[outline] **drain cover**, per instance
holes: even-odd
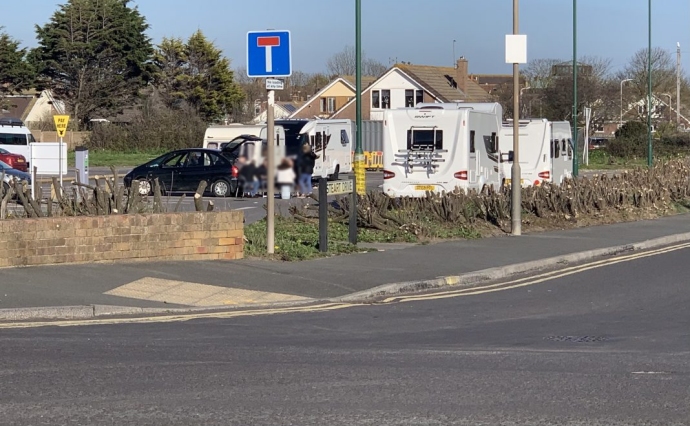
[[[548,336],[543,339],[550,341],[557,342],[584,343],[591,343],[600,342],[608,340],[606,337],[600,336]]]

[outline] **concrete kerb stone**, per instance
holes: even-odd
[[[431,279],[392,283],[386,284],[330,300],[336,302],[356,302],[365,303],[381,297],[399,295],[448,287],[454,287],[469,288],[478,286],[486,282],[504,279],[520,274],[533,273],[560,266],[583,263],[605,257],[611,257],[630,252],[649,250],[683,242],[690,241],[690,233],[683,233],[630,244],[586,251],[528,262],[486,269],[463,274],[439,277]]]

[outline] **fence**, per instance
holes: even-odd
[[[362,121],[362,146],[365,157],[365,168],[370,171],[383,169],[383,121],[368,121]],[[356,134],[356,125],[353,121],[353,135]],[[354,151],[353,154],[353,163],[354,161]]]

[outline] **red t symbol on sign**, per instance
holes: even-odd
[[[277,36],[264,36],[262,37],[257,37],[257,47],[265,47],[265,54],[266,72],[272,72],[272,47],[280,46],[280,38]]]

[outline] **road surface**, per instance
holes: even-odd
[[[141,425],[536,425],[687,425],[690,420],[690,323],[689,248],[576,272],[550,280],[529,279],[496,292],[497,286],[463,293],[428,295],[402,303],[341,307],[318,312],[199,319],[180,322],[0,329],[0,374],[4,388],[0,396],[0,417],[5,425],[96,424]]]

